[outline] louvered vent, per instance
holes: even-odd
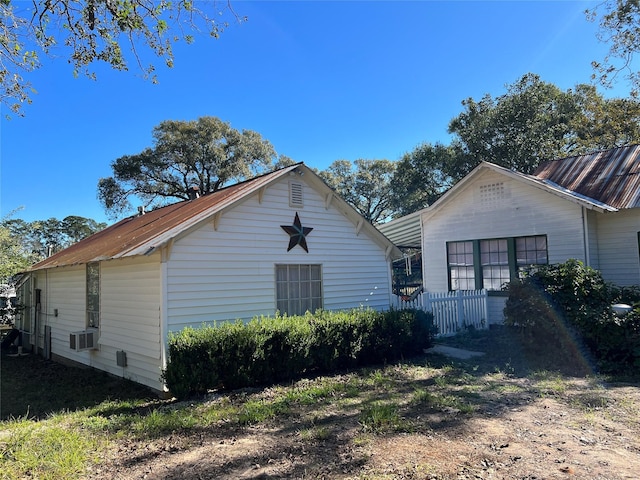
[[[296,182],[290,182],[289,186],[290,186],[289,192],[290,194],[290,207],[303,207],[304,202],[303,201],[303,187],[302,183]]]

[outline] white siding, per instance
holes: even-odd
[[[586,219],[588,235],[588,249],[589,261],[587,265],[598,270],[600,267],[599,248],[598,243],[597,226],[599,213],[589,210],[586,213]]]
[[[487,309],[488,307],[489,324],[502,324],[504,321],[504,310],[507,296],[502,295],[498,296],[489,296],[488,298]]]
[[[618,212],[598,214],[597,222],[598,250],[600,269],[605,280],[621,286],[640,285],[640,265],[638,239],[638,232],[640,232],[640,209],[631,209]]]
[[[99,352],[95,352],[92,365],[108,372],[160,390],[163,386],[160,381],[161,369],[161,350],[165,340],[161,339],[160,318],[161,292],[160,263],[159,254],[149,257],[138,257],[134,259],[118,260],[101,263],[100,293],[101,308]],[[127,358],[127,367],[121,367],[116,364],[116,351],[125,351]]]
[[[578,205],[562,199],[556,196],[501,175],[492,171],[486,171],[472,183],[468,185],[445,204],[431,217],[423,217],[423,268],[426,291],[447,291],[448,285],[446,242],[455,241],[515,237],[533,235],[547,235],[549,263],[562,262],[572,257],[585,261],[585,239],[583,233],[582,208]],[[503,183],[495,196],[481,194],[480,186]],[[500,313],[499,301],[492,301],[492,316]],[[490,318],[491,324],[502,319]]]
[[[267,189],[260,204],[257,194],[224,214],[219,221],[216,230],[212,221],[174,243],[167,269],[168,321],[170,330],[175,331],[189,325],[194,326],[216,320],[250,319],[258,315],[273,315],[275,311],[275,264],[322,264],[324,308],[328,310],[353,308],[362,305],[378,309],[388,308],[390,296],[390,268],[382,248],[377,245],[363,232],[356,236],[356,226],[333,207],[325,208],[325,199],[321,197],[309,186],[304,186],[304,207],[294,208],[289,206],[288,181],[285,179]],[[310,227],[314,230],[307,236],[308,254],[298,245],[288,252],[289,237],[280,226],[292,224],[297,211],[303,227]]]
[[[36,288],[41,290],[41,310],[39,315],[40,323],[38,327],[39,347],[44,348],[44,326],[51,326],[51,353],[85,364],[89,365],[89,355],[86,351],[77,353],[69,349],[69,333],[75,331],[84,329],[86,325],[85,298],[85,266],[72,266],[40,272],[36,276]],[[57,309],[58,316],[54,315]]]
[[[159,322],[160,291],[159,254],[152,258],[140,258],[132,260],[119,260],[100,263],[100,304],[99,349],[75,353],[69,346],[69,333],[86,329],[86,279],[85,266],[64,267],[37,273],[37,288],[42,288],[42,307],[40,332],[44,332],[44,324],[51,327],[51,355],[61,357],[111,373],[118,376],[130,379],[158,390],[162,390],[160,355],[161,344]],[[116,353],[120,349],[127,353],[128,366],[124,368],[116,366]],[[41,337],[40,348],[44,345]]]

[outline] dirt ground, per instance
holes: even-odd
[[[427,407],[402,410],[412,426],[408,431],[366,432],[358,418],[362,405],[326,405],[316,411],[304,411],[257,425],[242,427],[223,423],[215,427],[145,442],[121,440],[88,476],[94,479],[439,479],[640,479],[640,388],[634,384],[607,383],[598,377],[550,377],[490,372],[447,384],[439,384],[431,381],[448,362],[441,359],[437,366],[420,370],[429,389],[442,391],[465,387],[474,389],[472,412],[451,407],[437,408]],[[473,373],[473,359],[465,363]],[[201,401],[219,402],[216,396]]]

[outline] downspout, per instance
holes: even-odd
[[[168,261],[160,261],[161,289],[160,296],[161,294],[159,313],[160,343],[160,356],[161,372],[166,369],[168,358],[168,302],[167,298],[168,284]],[[166,393],[169,391],[163,381],[163,385],[160,390]]]
[[[585,265],[589,267],[591,266],[590,248],[589,239],[588,224],[586,208],[583,205],[581,208],[582,215],[583,231],[583,245],[585,256]]]
[[[422,294],[427,293],[426,279],[426,275],[427,271],[426,266],[426,255],[424,249],[425,229],[423,221],[423,216],[424,215],[420,214],[420,243],[421,265],[421,272]],[[423,299],[425,298],[423,295]]]

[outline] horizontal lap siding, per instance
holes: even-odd
[[[588,243],[588,248],[589,260],[588,265],[596,269],[600,269],[599,251],[597,230],[598,218],[601,214],[593,211],[586,211],[587,217]]]
[[[539,235],[547,235],[549,263],[563,262],[569,258],[584,259],[584,246],[582,210],[580,206],[538,189],[510,179],[494,172],[485,172],[458,194],[456,198],[444,205],[434,216],[427,218],[423,226],[424,234],[423,242],[425,281],[427,291],[447,291],[448,285],[446,242],[457,241]],[[482,202],[479,192],[480,185],[503,182],[504,186],[504,196],[498,200]]]
[[[599,214],[597,221],[598,243],[598,254],[601,272],[605,280],[623,286],[640,285],[640,267],[638,237],[640,230],[640,209],[631,209],[613,213]]]
[[[322,264],[324,309],[354,308],[364,304],[378,309],[389,308],[389,267],[382,248],[377,245],[362,231],[357,237],[355,226],[332,206],[325,208],[324,200],[308,186],[304,186],[304,208],[288,207],[288,180],[267,188],[261,203],[256,195],[222,216],[215,231],[212,221],[176,242],[173,247],[168,266],[168,307],[169,329],[175,331],[188,325],[198,326],[204,322],[219,320],[249,319],[259,315],[273,315],[275,311],[275,264]],[[307,236],[308,254],[299,245],[287,252],[289,238],[280,225],[292,225],[297,211],[303,227],[310,227],[314,230]]]
[[[42,307],[40,316],[42,325],[51,326],[51,353],[87,365],[91,364],[89,352],[75,352],[69,348],[69,332],[86,329],[86,311],[85,307],[86,297],[86,275],[84,266],[75,267],[65,267],[37,273],[37,287],[42,290],[41,298],[42,302]],[[41,335],[45,329],[40,328]],[[57,309],[58,317],[54,316]]]
[[[487,305],[489,320],[489,324],[500,324],[504,323],[504,311],[505,305],[507,298],[506,296],[489,296]]]
[[[160,311],[161,301],[160,270],[159,255],[149,257],[101,262],[101,308],[100,331],[100,349],[95,356],[94,365],[103,370],[157,389],[163,388],[160,381],[161,367],[160,361],[162,342],[160,336]],[[127,358],[127,367],[122,367],[116,364],[116,351],[125,351]]]

